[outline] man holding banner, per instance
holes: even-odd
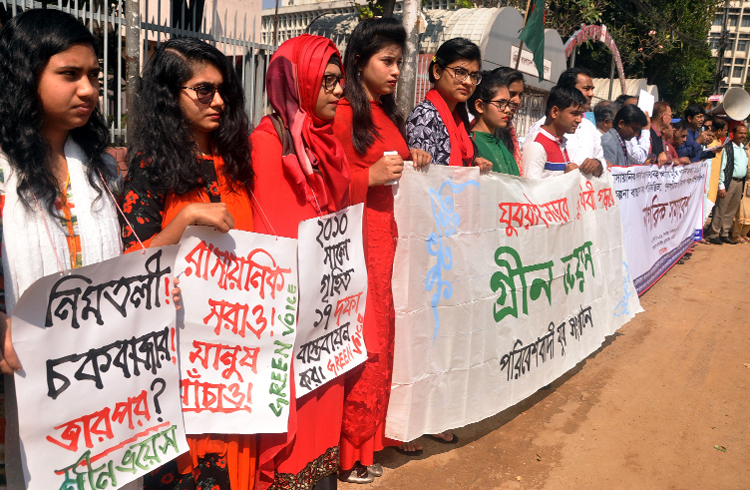
[[[580,90],[557,86],[552,90],[547,102],[545,122],[531,142],[527,144],[523,157],[524,176],[534,179],[545,178],[563,174],[579,168],[582,172],[600,176],[603,168],[599,161],[592,159],[586,159],[579,167],[569,156],[567,145],[567,136],[576,132],[582,121],[582,112],[586,104],[586,99]]]
[[[733,221],[741,200],[748,167],[748,157],[744,147],[747,134],[747,128],[744,124],[733,128],[732,135],[731,151],[723,152],[722,163],[716,205],[708,237],[709,242],[720,245],[724,243],[735,244],[739,243],[729,236]]]

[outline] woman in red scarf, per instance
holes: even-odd
[[[264,118],[252,134],[252,158],[257,160],[253,204],[256,232],[295,238],[300,221],[337,211],[349,205],[350,176],[343,149],[333,133],[332,122],[343,90],[340,54],[332,42],[325,38],[305,34],[282,43],[269,64],[266,84],[269,101],[276,112]],[[337,378],[299,399],[295,397],[293,382],[288,432],[284,434],[263,434],[259,436],[259,465],[256,489],[305,489],[326,490],[335,488],[339,456],[338,447],[343,407],[344,383],[343,378]]]
[[[491,170],[492,163],[482,158],[475,158],[472,142],[468,133],[469,125],[467,111],[465,103],[473,93],[476,87],[481,81],[481,53],[479,47],[468,39],[454,38],[442,44],[438,49],[429,67],[429,81],[435,85],[427,94],[425,99],[413,109],[406,121],[406,134],[409,148],[422,149],[431,155],[433,164],[457,166],[466,166],[477,165],[484,171]]]
[[[349,76],[334,124],[334,132],[343,145],[352,175],[352,204],[365,202],[365,251],[368,274],[367,304],[364,319],[364,337],[369,359],[346,379],[346,390],[340,448],[340,477],[344,482],[365,483],[382,474],[382,468],[373,462],[373,453],[387,446],[401,443],[385,440],[385,421],[393,369],[395,318],[391,281],[397,236],[392,188],[388,184],[399,178],[405,160],[412,159],[417,167],[429,163],[431,157],[421,149],[409,150],[403,135],[403,116],[397,109],[393,95],[399,75],[406,33],[400,22],[391,18],[361,21],[352,33],[343,65]]]

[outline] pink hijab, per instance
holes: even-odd
[[[320,91],[323,75],[331,57],[336,56],[341,63],[340,53],[330,39],[304,34],[284,42],[273,55],[267,72],[266,85],[269,100],[291,139],[291,146],[281,158],[284,170],[297,185],[297,192],[320,213],[334,212],[349,204],[350,175],[343,148],[333,133],[333,121],[324,121],[316,117],[314,111]],[[270,118],[266,116],[256,130],[264,130],[273,134],[277,133]]]

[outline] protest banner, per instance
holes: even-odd
[[[430,166],[420,172],[406,166],[396,193],[395,211],[399,235],[394,267],[393,289],[396,313],[396,330],[394,371],[385,436],[403,441],[480,421],[520,401],[569,370],[600,346],[604,340],[641,309],[625,260],[619,210],[608,172],[601,178],[586,177],[576,171],[555,178],[532,180],[498,174],[480,175],[478,169]]]
[[[623,228],[626,232],[624,236],[624,243],[634,284],[639,296],[647,290],[682,257],[694,241],[702,236],[705,176],[710,160],[682,166],[651,166],[613,167],[614,188],[621,212]]]
[[[184,301],[184,325],[180,325],[179,342],[182,400],[186,431],[190,434],[213,433],[249,434],[286,432],[289,412],[292,352],[296,334],[296,319],[298,306],[296,240],[242,231],[220,233],[205,227],[190,227],[183,236],[175,265]]]
[[[362,331],[367,293],[367,273],[364,255],[362,228],[364,204],[358,204],[340,211],[301,222],[298,230],[300,283],[306,286],[300,290],[300,323],[297,336],[297,346],[294,364],[296,395],[299,398],[366,361],[367,354]]]
[[[181,414],[175,331],[175,307],[170,301],[170,281],[177,246],[132,253],[97,264],[45,277],[33,284],[23,295],[14,310],[12,319],[14,346],[24,370],[15,376],[24,475],[28,490],[84,490],[116,489],[155,469],[188,450]]]

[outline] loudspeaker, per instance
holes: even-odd
[[[725,94],[722,103],[709,112],[712,115],[726,115],[731,119],[737,121],[744,121],[750,114],[750,95],[743,88],[729,88]]]

